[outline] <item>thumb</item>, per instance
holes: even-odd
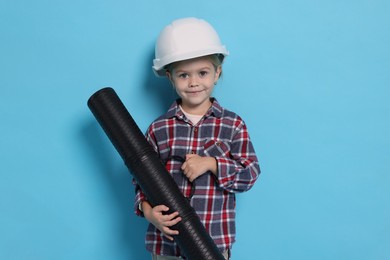
[[[155,207],[155,210],[158,212],[164,212],[169,210],[169,208],[167,206],[163,205],[159,205]]]
[[[198,155],[194,154],[187,154],[186,156],[186,160],[188,160]]]

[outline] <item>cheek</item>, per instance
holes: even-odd
[[[175,86],[173,86],[174,89],[177,94],[181,97],[184,96],[182,94],[183,90],[179,87]]]
[[[185,82],[181,81],[173,81],[172,84],[174,88],[175,88],[177,92],[185,90],[187,85],[186,84]]]

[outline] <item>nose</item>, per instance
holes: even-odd
[[[189,85],[191,87],[195,87],[199,86],[199,83],[197,77],[192,76],[191,78],[190,76],[190,80]]]

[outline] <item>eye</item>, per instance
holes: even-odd
[[[177,76],[180,77],[178,78],[185,79],[189,77],[188,73],[181,73]]]
[[[204,77],[207,76],[208,72],[209,71],[200,71],[199,73],[200,77]]]

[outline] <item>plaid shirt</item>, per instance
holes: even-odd
[[[197,124],[193,125],[185,116],[179,106],[179,100],[175,102],[166,113],[154,121],[147,130],[146,138],[158,153],[183,194],[190,199],[190,204],[196,211],[204,225],[220,250],[224,251],[231,248],[235,238],[235,193],[247,191],[253,186],[260,173],[258,161],[245,124],[238,115],[221,107],[214,98],[213,103],[209,110]],[[184,160],[185,154],[193,153],[203,156],[214,157],[217,161],[217,177],[210,172],[202,175],[191,183],[182,172],[180,168]],[[157,255],[180,256],[180,251],[175,242],[165,238],[160,231],[150,223],[146,235],[146,246],[147,250]],[[135,199],[135,210],[137,215],[143,215],[138,206],[146,197],[138,187]]]

